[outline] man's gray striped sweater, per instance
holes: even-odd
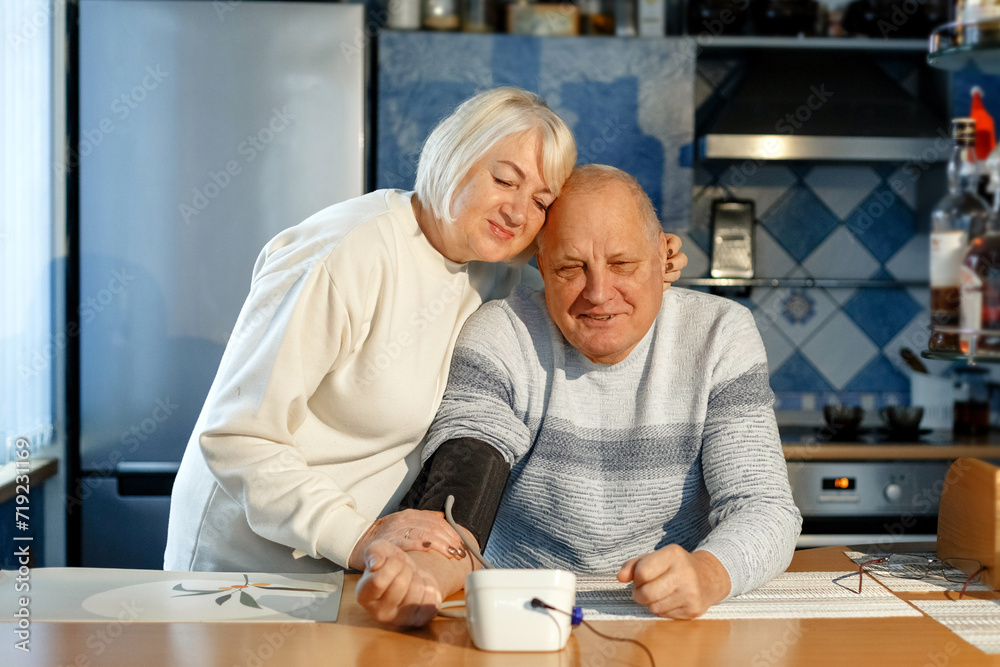
[[[466,322],[455,349],[448,386],[427,438],[424,461],[446,440],[468,437],[485,441],[500,451],[513,468],[485,554],[501,567],[560,568],[578,572],[616,572],[627,559],[675,542],[687,550],[704,549],[714,554],[730,574],[732,596],[750,590],[782,572],[791,560],[802,519],[793,502],[773,412],[764,348],[750,312],[733,301],[675,287],[665,292],[657,321],[626,359],[616,365],[596,365],[567,343],[547,314],[543,293],[519,286],[507,299],[486,303]]]

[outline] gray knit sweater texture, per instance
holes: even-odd
[[[764,349],[752,315],[745,307],[723,298],[674,287],[664,293],[661,310],[653,326],[625,360],[613,365],[594,364],[568,343],[546,313],[544,293],[521,286],[506,299],[485,303],[466,323],[459,337],[443,402],[427,435],[424,461],[446,440],[470,436],[486,442],[500,451],[513,468],[485,554],[501,568],[559,568],[581,573],[613,573],[627,560],[672,543],[713,553],[729,572],[732,596],[751,590],[783,571],[790,563],[802,518],[793,502],[775,420]]]

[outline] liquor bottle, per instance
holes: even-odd
[[[952,121],[953,150],[948,166],[949,193],[937,204],[931,215],[930,254],[931,318],[932,329],[928,347],[932,350],[957,351],[959,347],[958,334],[937,331],[935,327],[957,327],[960,323],[960,312],[959,268],[970,241],[982,235],[990,208],[976,192],[978,173],[973,152],[975,140],[975,122],[970,118],[957,118]]]
[[[975,354],[985,356],[1000,356],[1000,152],[994,150],[988,161],[990,176],[990,187],[993,197],[993,207],[987,219],[985,234],[972,240],[958,270],[960,287],[960,325],[962,329],[977,330],[981,333],[962,333],[960,337],[960,351],[966,354],[972,351],[971,344],[975,338]]]

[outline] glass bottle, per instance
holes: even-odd
[[[980,330],[978,334],[962,334],[960,338],[960,348],[963,353],[969,353],[975,337],[975,355],[1000,356],[1000,153],[994,151],[987,162],[990,174],[990,187],[993,197],[993,208],[987,219],[985,234],[971,241],[958,271],[960,287],[960,326],[964,329]]]
[[[495,0],[461,0],[461,28],[463,32],[470,32],[491,33],[496,31],[497,23],[497,8]]]
[[[936,206],[931,215],[930,255],[931,319],[930,350],[957,351],[959,347],[958,334],[936,331],[935,326],[954,327],[960,324],[960,308],[959,269],[970,240],[982,235],[989,210],[987,203],[976,194],[978,173],[973,152],[975,141],[975,122],[970,118],[957,118],[952,121],[953,151],[947,167],[949,191]]]

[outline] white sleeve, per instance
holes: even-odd
[[[296,440],[296,431],[307,415],[309,401],[326,375],[336,370],[351,348],[351,319],[323,262],[317,262],[309,271],[266,274],[256,280],[225,352],[215,384],[203,410],[204,426],[200,435],[201,449],[208,466],[226,493],[244,507],[251,530],[264,538],[315,557],[324,557],[346,568],[352,549],[372,522],[356,510],[355,501],[326,474],[310,467]]]

